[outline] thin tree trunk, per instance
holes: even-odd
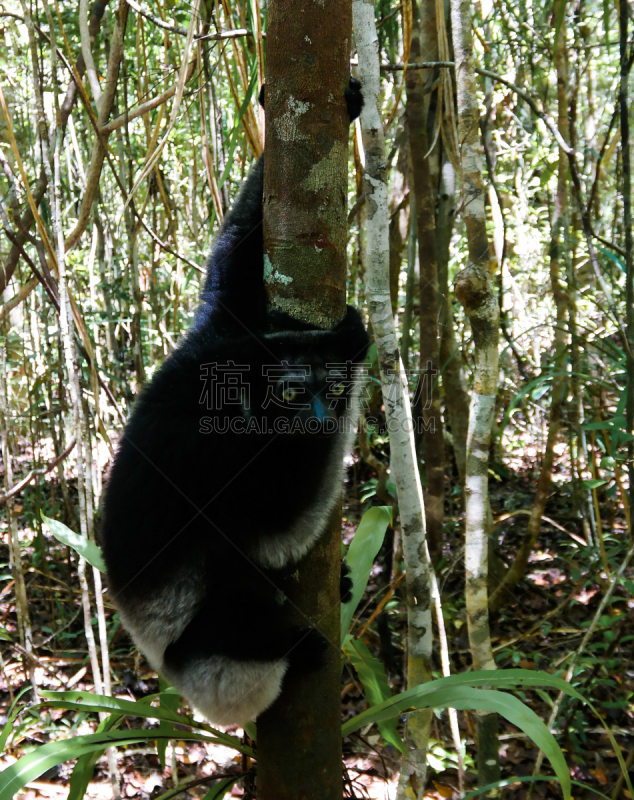
[[[102,293],[103,304],[106,314],[107,321],[105,326],[106,348],[107,359],[111,372],[117,373],[117,367],[119,363],[119,358],[115,333],[114,312],[113,312],[111,291],[103,290]],[[99,279],[103,287],[107,287],[109,282],[106,273],[106,247],[104,227],[98,216],[98,212],[95,210],[94,222],[98,235],[96,255],[99,271]]]
[[[138,393],[145,383],[145,372],[143,356],[142,312],[143,300],[143,294],[140,287],[139,274],[138,231],[137,224],[133,220],[128,230],[128,262],[129,276],[133,305],[133,310],[131,326],[132,350],[137,387],[135,392]]]
[[[627,430],[634,435],[634,278],[633,255],[631,195],[631,167],[629,133],[629,119],[628,80],[629,76],[628,55],[628,21],[630,11],[626,0],[619,0],[620,49],[621,69],[619,97],[621,128],[621,140],[622,160],[625,249],[626,273],[626,332],[630,346],[626,350],[627,377],[626,420]],[[627,446],[628,459],[629,493],[630,508],[634,507],[634,440],[630,439]]]
[[[428,556],[426,550],[424,504],[417,464],[407,380],[399,354],[390,301],[387,185],[385,181],[385,150],[383,124],[377,106],[379,87],[379,54],[373,3],[365,0],[353,0],[355,38],[359,55],[359,69],[366,102],[360,119],[366,160],[364,180],[368,211],[367,228],[367,267],[366,280],[370,317],[376,342],[389,435],[393,477],[397,488],[407,580],[408,634],[408,688],[429,681],[431,674],[431,649],[432,645],[430,580]],[[426,779],[426,753],[429,737],[431,713],[426,710],[410,715],[406,732],[407,756],[402,760],[398,796],[422,798]]]
[[[487,599],[489,503],[488,496],[488,464],[491,429],[494,422],[498,375],[499,304],[492,287],[488,236],[487,238],[482,169],[482,147],[479,135],[479,113],[476,89],[471,30],[471,9],[469,0],[451,0],[451,13],[456,70],[463,208],[468,240],[469,264],[457,276],[455,282],[456,295],[463,306],[471,324],[475,348],[474,390],[471,402],[467,446],[465,492],[466,520],[465,556],[467,621],[474,670],[495,668],[491,645]],[[497,738],[497,714],[477,713],[477,758],[478,778],[480,786],[499,780],[500,772]]]
[[[405,159],[400,158],[397,163],[393,177],[390,204],[389,238],[390,248],[390,289],[393,314],[397,315],[403,251],[407,232],[407,215],[406,210],[408,199],[404,199],[405,185],[405,176],[401,166],[406,171],[407,167],[399,163]]]
[[[586,460],[586,435],[583,428],[584,414],[581,379],[582,369],[577,320],[577,307],[578,290],[577,267],[579,260],[579,242],[581,238],[581,225],[578,211],[574,209],[572,215],[571,229],[572,247],[570,256],[566,261],[568,290],[568,326],[570,337],[570,350],[571,366],[569,411],[570,435],[570,452],[573,495],[572,499],[574,515],[580,520],[587,544],[592,544],[591,514],[584,512],[588,502],[589,490],[582,488],[582,459]]]
[[[445,156],[440,172],[440,181],[436,227],[436,237],[439,295],[441,299],[440,314],[440,369],[446,404],[446,411],[451,429],[452,446],[461,484],[464,488],[466,469],[466,449],[469,415],[469,400],[459,347],[455,333],[452,304],[449,296],[448,279],[449,249],[454,224],[456,207],[455,198],[455,173],[450,161]]]
[[[34,664],[30,657],[33,650],[33,640],[28,601],[17,522],[14,511],[14,499],[11,495],[6,502],[6,512],[9,535],[9,550],[11,573],[15,582],[16,615],[19,641],[27,655],[24,670],[30,681],[33,691],[33,699],[36,703],[39,698]],[[3,337],[0,370],[0,427],[1,449],[4,471],[4,483],[5,495],[8,495],[14,484],[13,473],[13,455],[11,447],[9,422],[10,414],[8,388],[9,384],[7,367],[8,319],[3,324]]]
[[[409,372],[409,352],[411,344],[411,331],[414,299],[416,295],[416,268],[417,252],[415,196],[410,196],[410,211],[408,227],[408,261],[405,304],[402,322],[401,356],[405,371]]]
[[[119,6],[115,16],[115,24],[111,42],[108,66],[99,108],[98,121],[98,127],[102,126],[107,122],[114,100],[121,61],[123,56],[123,43],[129,7],[125,0],[120,0]],[[66,238],[65,243],[66,251],[70,250],[77,242],[83,233],[88,223],[93,201],[97,190],[103,164],[107,150],[107,134],[100,134],[95,136],[90,162],[86,175],[86,190],[83,195],[76,225]]]
[[[142,347],[142,333],[141,328],[143,297],[139,283],[138,256],[138,229],[139,225],[134,212],[135,200],[132,194],[134,185],[132,153],[129,130],[129,125],[125,124],[123,131],[123,139],[124,147],[119,156],[125,155],[125,164],[120,162],[120,172],[123,186],[127,186],[129,202],[125,207],[124,214],[127,236],[127,248],[128,274],[132,303],[131,328],[131,346],[137,386],[136,393],[140,391],[145,381],[145,377]],[[128,76],[124,58],[123,60],[122,78],[124,101],[124,107],[129,109],[128,94]],[[156,170],[156,180],[160,180],[160,173]]]
[[[437,564],[442,555],[444,507],[444,442],[439,387],[439,334],[438,330],[439,302],[436,248],[435,215],[436,193],[432,186],[427,136],[427,111],[429,103],[425,95],[424,79],[430,70],[413,69],[406,73],[407,116],[406,121],[411,157],[419,249],[420,289],[420,386],[425,448],[425,475],[426,479],[425,502],[427,539],[432,561]],[[421,43],[421,19],[417,0],[411,0],[413,27],[410,55],[413,62],[422,61],[422,50],[433,57],[438,48],[433,49],[436,40],[435,15],[426,14],[424,44]],[[435,5],[427,3],[426,13]]]
[[[58,132],[53,141],[52,173],[49,177],[49,184],[52,188],[51,220],[59,280],[59,295],[60,309],[59,320],[69,381],[73,415],[73,424],[77,446],[76,450],[80,523],[81,531],[84,536],[94,541],[94,534],[91,436],[81,391],[81,372],[74,337],[70,292],[69,293],[62,219],[60,156],[62,144],[61,128],[58,124]],[[82,594],[85,633],[92,667],[95,690],[98,694],[104,694],[104,683],[110,689],[109,660],[105,619],[101,587],[101,576],[95,569],[95,586],[99,596],[97,600],[97,616],[101,640],[103,664],[107,672],[101,673],[92,626],[92,616],[89,590],[86,574],[86,561],[79,556],[78,573]],[[115,748],[108,748],[107,752],[114,798],[120,798]],[[56,77],[55,42],[53,38],[52,45],[52,73]],[[50,169],[47,148],[43,152],[44,170]],[[60,118],[57,91],[54,96],[58,122]],[[50,26],[53,31],[52,19],[45,0],[45,6]],[[103,101],[111,104],[113,98]],[[43,109],[38,109],[39,114],[43,116]],[[105,713],[100,718],[105,720]]]
[[[264,253],[271,305],[299,319],[330,328],[345,314],[347,216],[346,212],[349,121],[344,95],[349,79],[349,46],[352,20],[350,0],[311,6],[309,14],[302,0],[268,2],[266,102],[266,150],[264,170]],[[281,587],[301,614],[294,622],[305,627],[307,617],[335,646],[327,648],[322,669],[295,680],[290,675],[277,702],[258,718],[258,764],[257,793],[259,800],[340,800],[342,793],[341,745],[339,568],[341,552],[341,510],[334,515],[329,535],[323,535],[313,550],[287,575]]]

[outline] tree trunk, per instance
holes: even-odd
[[[468,266],[457,275],[455,282],[456,296],[463,306],[471,324],[475,348],[474,390],[471,403],[467,444],[465,492],[466,522],[465,556],[467,621],[474,669],[495,669],[491,645],[487,601],[489,500],[488,495],[488,465],[491,430],[494,419],[498,377],[499,306],[491,283],[491,265],[486,223],[482,169],[482,147],[479,134],[479,111],[476,90],[471,31],[471,9],[469,0],[450,0],[456,68],[458,117],[460,132],[460,160],[462,179],[463,212],[467,231],[469,259]],[[477,758],[478,780],[481,787],[500,778],[496,715],[479,712],[477,716]]]
[[[407,378],[400,358],[389,293],[388,197],[385,170],[385,147],[383,127],[377,104],[379,89],[379,50],[373,3],[366,0],[353,0],[354,28],[359,57],[359,69],[366,102],[360,119],[366,160],[364,179],[367,213],[367,288],[370,317],[376,344],[390,444],[392,471],[397,490],[407,582],[408,638],[407,681],[410,688],[430,680],[432,639],[429,558],[426,546],[424,504],[416,456]],[[426,778],[426,755],[432,712],[424,710],[409,715],[406,733],[407,755],[402,759],[398,798],[423,796]]]
[[[336,0],[320,5],[274,0],[268,4],[266,103],[266,147],[264,175],[264,246],[265,272],[271,304],[299,319],[330,328],[345,314],[346,269],[348,118],[344,94],[349,80],[349,52],[352,20],[350,0]],[[341,743],[339,571],[341,548],[340,511],[333,520],[330,536],[324,536],[280,587],[292,601],[336,647],[327,648],[322,669],[297,680],[286,680],[281,697],[258,720],[258,763],[257,792],[259,800],[340,800],[342,793]],[[306,625],[306,619],[297,618],[296,624]]]
[[[409,352],[411,345],[411,331],[414,301],[417,294],[416,288],[416,260],[417,252],[415,199],[412,195],[409,206],[408,237],[408,262],[406,288],[405,305],[402,321],[401,357],[405,371],[409,373]]]
[[[631,200],[631,167],[629,133],[628,82],[629,74],[628,55],[627,51],[629,8],[626,0],[619,0],[620,49],[621,69],[619,97],[621,128],[621,140],[622,160],[625,251],[626,273],[626,334],[630,344],[626,351],[627,379],[626,412],[626,425],[629,433],[634,435],[634,279]],[[629,486],[629,499],[630,509],[634,504],[634,440],[630,439],[627,446]]]
[[[437,563],[442,555],[444,504],[444,446],[439,388],[439,337],[438,332],[439,302],[436,254],[435,207],[436,194],[432,186],[427,136],[427,110],[429,104],[425,96],[424,78],[430,70],[411,69],[406,75],[407,127],[411,157],[419,250],[420,281],[420,380],[418,391],[422,392],[421,403],[424,432],[426,489],[425,500],[427,538],[432,561]],[[410,56],[413,62],[421,61],[420,14],[417,0],[412,0],[413,29]],[[425,51],[435,57],[430,40],[435,40],[435,15],[430,19],[427,14],[426,22]]]
[[[31,681],[34,702],[38,702],[39,697],[35,662],[30,658],[33,651],[33,638],[26,583],[22,550],[20,545],[17,520],[14,509],[14,497],[8,497],[5,505],[8,531],[9,555],[11,574],[15,582],[15,606],[19,641],[26,654],[24,665],[25,676]],[[9,404],[8,382],[9,374],[7,366],[8,332],[8,317],[2,321],[2,339],[0,361],[0,451],[2,455],[4,471],[4,489],[7,496],[14,485],[13,468],[14,457],[11,445],[11,431],[8,423],[12,416]]]
[[[400,163],[402,159],[398,159],[394,173],[390,203],[389,246],[390,244],[390,286],[391,302],[394,316],[398,311],[400,277],[404,245],[407,234],[407,216],[406,209],[408,201],[404,196],[405,190],[405,178],[401,166],[406,172],[406,166]]]
[[[461,484],[464,488],[466,468],[466,452],[469,412],[469,401],[459,347],[455,333],[452,304],[449,296],[448,279],[449,249],[456,211],[455,194],[455,173],[450,161],[445,157],[441,166],[436,231],[436,239],[439,293],[441,299],[440,316],[440,366],[448,419],[450,424],[454,456]]]
[[[274,2],[268,9],[266,104],[266,147],[264,181],[264,220],[265,274],[272,306],[314,324],[330,327],[342,318],[345,309],[347,168],[348,119],[344,94],[349,78],[348,64],[351,21],[351,8],[348,0],[334,0],[322,6],[307,8],[301,0],[288,3]]]

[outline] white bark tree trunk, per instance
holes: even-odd
[[[486,231],[485,194],[482,171],[482,147],[479,128],[479,109],[476,88],[471,31],[471,5],[469,0],[451,0],[451,14],[455,57],[463,210],[467,232],[469,259],[467,266],[455,279],[456,296],[463,306],[471,324],[475,348],[474,390],[471,401],[467,442],[465,489],[466,528],[465,551],[467,619],[474,670],[495,669],[490,638],[488,606],[488,540],[489,524],[488,469],[490,438],[495,412],[498,372],[499,306],[492,286],[488,236]],[[478,777],[481,786],[499,779],[500,772],[497,739],[497,714],[477,713],[477,755]]]
[[[373,3],[365,0],[353,0],[353,15],[355,36],[359,58],[359,69],[365,101],[361,122],[365,159],[364,183],[367,213],[366,246],[366,280],[369,312],[376,343],[390,443],[393,476],[397,488],[406,571],[408,626],[408,688],[430,680],[431,672],[432,622],[431,616],[432,599],[425,529],[424,502],[417,464],[407,379],[400,356],[390,300],[389,277],[388,193],[386,179],[384,131],[377,104],[379,89],[379,52]],[[412,713],[408,721],[406,735],[407,754],[402,761],[399,797],[422,797],[426,778],[426,754],[431,718],[430,710]]]

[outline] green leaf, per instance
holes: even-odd
[[[550,387],[548,384],[544,383],[537,386],[531,391],[530,395],[532,400],[536,401],[540,399],[549,391]]]
[[[48,743],[39,747],[4,770],[0,775],[0,800],[10,800],[31,781],[36,779],[49,769],[63,762],[97,751],[103,752],[108,746],[129,745],[164,738],[191,741],[211,742],[217,744],[222,744],[216,737],[185,731],[163,723],[157,728],[145,731],[138,730],[101,732]]]
[[[348,636],[344,644],[344,651],[353,665],[363,685],[366,697],[372,707],[392,697],[392,692],[388,684],[384,665],[372,655],[364,642],[359,639],[354,639]],[[398,720],[394,718],[389,720],[379,722],[378,726],[384,739],[402,752],[406,752],[405,745],[397,730]]]
[[[7,715],[7,719],[0,734],[0,752],[3,751],[9,736],[14,728],[14,721],[20,712],[21,708],[17,703],[26,692],[31,691],[32,687],[28,685],[21,690],[15,698],[11,706]]]
[[[80,800],[84,797],[90,782],[94,774],[94,770],[97,762],[106,750],[96,750],[78,758],[71,774],[69,784],[69,792],[67,800]]]
[[[239,777],[224,778],[214,784],[204,797],[203,800],[220,800],[226,793],[239,779]],[[178,787],[173,788],[157,796],[154,800],[169,800],[180,795],[184,795],[190,786],[193,787],[199,785],[201,778],[195,778],[190,781],[179,783]]]
[[[584,488],[592,490],[604,485],[609,482],[605,480],[595,479],[582,480]]]
[[[74,768],[71,774],[69,784],[69,792],[67,800],[82,800],[93,777],[96,764],[105,751],[105,749],[93,751],[82,756],[77,760]],[[110,730],[121,722],[123,717],[112,715],[101,721],[97,729],[97,733]]]
[[[482,708],[478,705],[453,705],[465,698],[453,693],[462,687],[491,686],[512,689],[530,686],[546,687],[556,689],[583,702],[587,702],[581,694],[563,679],[544,672],[520,669],[485,670],[446,677],[409,689],[381,704],[365,711],[345,723],[342,728],[342,735],[346,736],[364,725],[397,715],[408,709],[432,707]],[[615,752],[623,770],[624,764],[620,751],[614,742]],[[614,737],[601,719],[603,725],[612,742]],[[569,799],[569,776],[567,776],[568,789],[564,796]],[[507,698],[513,695],[493,692]],[[484,702],[487,698],[478,696],[478,702]],[[625,777],[629,787],[629,777],[625,771]],[[589,707],[596,713],[592,705],[588,703]],[[541,749],[541,743],[536,742]]]
[[[85,537],[74,532],[64,524],[58,521],[49,518],[41,512],[42,519],[49,529],[54,537],[66,545],[72,548],[92,566],[105,573],[106,569],[101,550],[96,544],[90,541]]]
[[[598,246],[597,249],[602,253],[610,260],[618,266],[623,273],[626,273],[626,266],[623,260],[615,253],[605,248]]]
[[[176,714],[177,713],[180,700],[179,694],[169,690],[170,686],[165,679],[159,676],[159,686],[160,690],[159,697],[160,708]],[[162,769],[165,769],[166,763],[166,757],[167,740],[157,740],[157,752]]]
[[[451,707],[460,710],[479,710],[495,712],[501,715],[522,730],[544,753],[550,761],[560,782],[565,799],[570,800],[570,775],[563,753],[554,737],[535,712],[512,694],[488,689],[480,689],[465,685],[444,686],[429,691],[428,687],[436,685],[448,679],[441,679],[408,691],[366,711],[346,723],[343,727],[343,736],[370,722],[388,718],[404,711],[423,708]],[[418,698],[413,695],[413,691],[419,691]],[[407,699],[403,700],[403,695],[410,695]]]
[[[540,775],[536,776],[531,775],[529,776],[518,776],[507,778],[488,784],[470,792],[464,796],[463,800],[469,800],[483,794],[487,794],[494,789],[507,787],[517,783],[528,783],[542,781],[553,782],[556,778],[549,776],[544,776]],[[589,787],[585,784],[574,780],[570,783],[585,790]],[[605,800],[610,800],[609,796],[605,795],[593,788],[592,792]]]
[[[341,641],[345,640],[352,618],[365,591],[374,560],[382,545],[387,527],[391,524],[391,508],[384,506],[377,506],[366,511],[361,520],[354,537],[349,547],[345,561],[350,569],[353,585],[351,602],[341,604]]]
[[[0,640],[7,641],[12,641],[12,637],[9,633],[5,628],[0,626]]]
[[[541,671],[521,669],[490,670],[482,670],[444,677],[412,688],[393,697],[394,701],[413,699],[435,693],[441,689],[464,685],[475,687],[482,686],[512,689],[535,686],[556,689],[582,702],[586,702],[582,695],[563,679]],[[353,724],[358,718],[369,712],[364,712],[345,723],[344,728]],[[356,729],[366,723],[362,722],[358,727],[355,723],[352,730]]]
[[[158,707],[148,704],[152,697],[137,701],[78,691],[63,691],[57,692],[41,690],[40,694],[47,701],[33,708],[46,706],[71,710],[112,713],[120,715],[157,719],[182,725],[188,725],[211,733],[219,743],[237,750],[253,757],[253,752],[251,748],[247,747],[236,737],[217,730],[210,726],[196,723],[189,717],[177,713],[164,705]],[[147,731],[146,739],[152,739],[151,731]]]
[[[584,430],[610,430],[614,427],[609,419],[604,421],[593,422],[587,423],[582,426]]]
[[[237,782],[238,778],[227,778],[222,780],[210,789],[210,791],[204,796],[203,800],[219,800],[226,795],[226,792]],[[162,800],[162,798],[157,798],[157,800]]]
[[[242,726],[244,731],[246,732],[249,737],[253,742],[257,742],[257,729],[255,721],[248,721]]]

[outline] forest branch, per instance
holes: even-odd
[[[50,462],[44,467],[31,470],[26,476],[7,491],[4,495],[0,495],[0,504],[4,503],[10,498],[16,495],[36,477],[47,474],[56,468],[70,453],[76,445],[76,439],[73,439],[61,454]]]
[[[188,29],[178,25],[168,22],[146,10],[135,0],[128,0],[128,5],[135,11],[162,29],[183,36],[187,36]],[[238,28],[238,29],[223,31],[215,33],[205,33],[194,35],[193,39],[197,41],[210,40],[223,40],[233,38],[240,38],[246,36],[253,37],[252,32],[246,28]]]
[[[172,87],[161,94],[124,113],[115,119],[101,126],[98,131],[102,134],[108,134],[125,125],[129,122],[149,112],[164,103],[175,95],[177,90],[177,83]],[[194,74],[197,59],[193,58],[189,63],[184,81],[186,85]]]

